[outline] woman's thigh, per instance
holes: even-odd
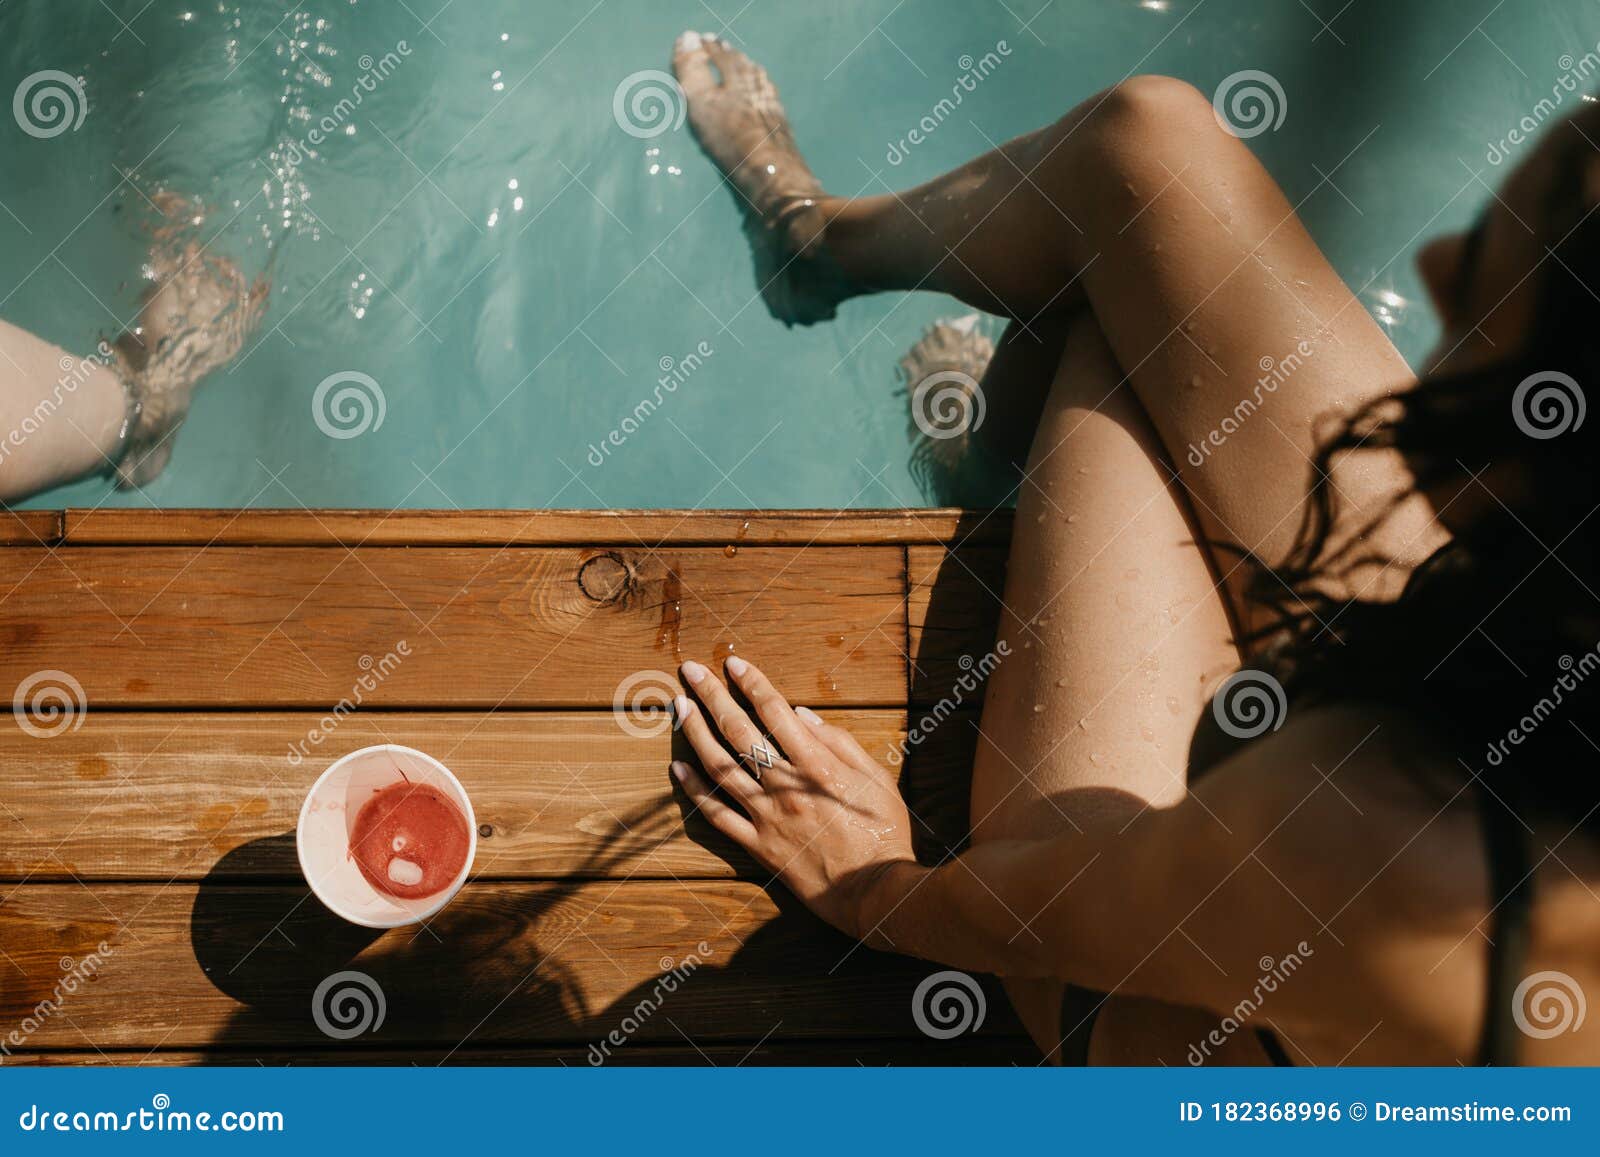
[[[1343,414],[1413,381],[1408,366],[1313,242],[1284,193],[1242,142],[1220,128],[1207,97],[1175,81],[1147,77],[1139,92],[1081,128],[1093,145],[1059,150],[1063,163],[1053,184],[1082,228],[1077,259],[1089,300],[1110,345],[1178,470],[1206,539],[1244,548],[1273,565],[1284,560],[1300,528],[1317,449]],[[1329,485],[1354,526],[1382,511],[1412,480],[1401,459],[1390,451],[1351,456],[1333,471]],[[1375,551],[1414,564],[1444,541],[1424,501],[1413,498],[1371,542]],[[1374,565],[1351,577],[1355,589],[1379,596],[1396,592],[1410,566],[1403,565],[1386,572]],[[1262,625],[1240,598],[1248,572],[1231,555],[1223,566],[1235,603],[1252,627]],[[1064,160],[1097,159],[1108,179],[1087,181]]]
[[[1144,807],[1171,805],[1185,794],[1189,744],[1212,685],[1239,665],[1231,628],[1207,555],[1198,547],[1182,493],[1155,433],[1122,376],[1092,315],[1072,325],[1039,422],[1025,487],[1019,495],[999,639],[1006,651],[987,688],[972,793],[973,839],[1046,837],[1098,825],[1123,826]],[[1059,1033],[1060,985],[1012,982],[1007,991],[1042,1049],[1053,1050]]]

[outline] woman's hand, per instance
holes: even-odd
[[[864,940],[872,930],[865,910],[875,883],[895,865],[914,865],[909,814],[892,777],[845,730],[825,723],[807,708],[793,709],[763,674],[745,660],[733,656],[726,663],[727,674],[755,708],[761,725],[754,724],[720,680],[701,664],[685,661],[680,672],[699,702],[680,695],[675,702],[678,724],[697,752],[704,772],[677,761],[671,766],[675,776],[706,819],[775,873],[813,912],[850,935]]]

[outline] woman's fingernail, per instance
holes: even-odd
[[[674,717],[676,722],[681,725],[694,711],[694,704],[687,696],[679,695],[673,699]]]
[[[808,708],[803,706],[798,706],[794,709],[797,716],[810,725],[815,727],[819,727],[823,725],[823,721],[815,712]]]
[[[673,775],[680,783],[685,780],[690,770],[686,764],[680,761],[673,761],[670,765],[670,769]]]
[[[698,685],[709,673],[707,668],[697,662],[690,660],[682,663],[680,669],[686,680],[692,685]]]
[[[726,667],[729,673],[735,677],[742,677],[749,668],[749,664],[742,657],[736,656],[730,656],[726,662]]]

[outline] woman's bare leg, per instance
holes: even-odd
[[[0,504],[8,504],[92,472],[107,470],[120,443],[129,403],[108,351],[82,359],[13,325],[0,320]]]
[[[268,289],[265,280],[250,284],[232,261],[206,252],[199,244],[159,236],[148,260],[153,276],[135,326],[112,343],[102,343],[94,356],[81,359],[15,326],[0,321],[0,504],[12,503],[92,473],[116,473],[120,486],[142,486],[164,470],[198,382],[236,355],[264,312]]]
[[[1320,253],[1279,189],[1243,143],[1219,126],[1209,100],[1184,83],[1161,77],[1136,77],[1083,103],[1060,120],[909,192],[854,200],[828,198],[800,159],[773,93],[759,122],[740,116],[739,91],[753,89],[758,68],[729,46],[710,41],[678,54],[696,130],[746,199],[752,234],[766,251],[766,293],[775,313],[797,299],[807,307],[789,321],[829,316],[836,301],[854,293],[920,288],[944,291],[1035,328],[1045,316],[1087,302],[1182,477],[1208,542],[1236,544],[1270,564],[1284,560],[1299,530],[1321,420],[1411,382],[1407,366]],[[1376,452],[1344,459],[1333,474],[1334,489],[1358,525],[1407,490],[1410,476],[1397,456]],[[1374,557],[1416,562],[1444,540],[1422,499],[1413,499],[1368,543]],[[1378,596],[1398,591],[1408,568],[1372,566],[1350,576],[1350,588]],[[1244,598],[1246,571],[1228,563],[1230,596],[1247,626],[1260,625]],[[707,62],[743,81],[707,102]]]
[[[1158,437],[1123,378],[1094,319],[1086,314],[1071,326],[1043,408],[1018,505],[999,638],[1010,649],[987,688],[972,794],[973,839],[1043,837],[1103,824],[1121,827],[1143,808],[1169,806],[1185,794],[1189,743],[1206,700],[1205,681],[1233,671],[1240,660],[1224,605]],[[1052,982],[1010,982],[1007,991],[1036,1041],[1049,1054],[1060,1038],[1061,985]]]

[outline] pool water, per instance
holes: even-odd
[[[42,495],[30,505],[470,507],[866,507],[927,505],[911,471],[906,399],[895,382],[895,362],[931,320],[965,311],[948,298],[895,294],[848,302],[835,324],[786,331],[760,305],[733,201],[676,117],[618,87],[637,71],[666,68],[673,38],[686,27],[723,33],[770,67],[815,170],[834,192],[877,192],[927,179],[1134,72],[1171,72],[1210,92],[1240,69],[1269,72],[1284,90],[1284,123],[1251,140],[1337,267],[1414,361],[1435,335],[1410,261],[1422,239],[1469,220],[1525,146],[1500,141],[1594,51],[1598,30],[1585,0],[1501,5],[1489,0],[749,0],[308,0],[303,4],[182,0],[13,0],[0,9],[0,78],[7,93],[44,68],[81,76],[88,109],[78,129],[38,138],[0,117],[0,316],[83,354],[135,314],[150,195],[164,188],[200,197],[213,247],[274,282],[267,319],[239,362],[202,387],[166,473],[142,492],[117,492],[97,478]],[[959,86],[961,106],[909,136]]]

